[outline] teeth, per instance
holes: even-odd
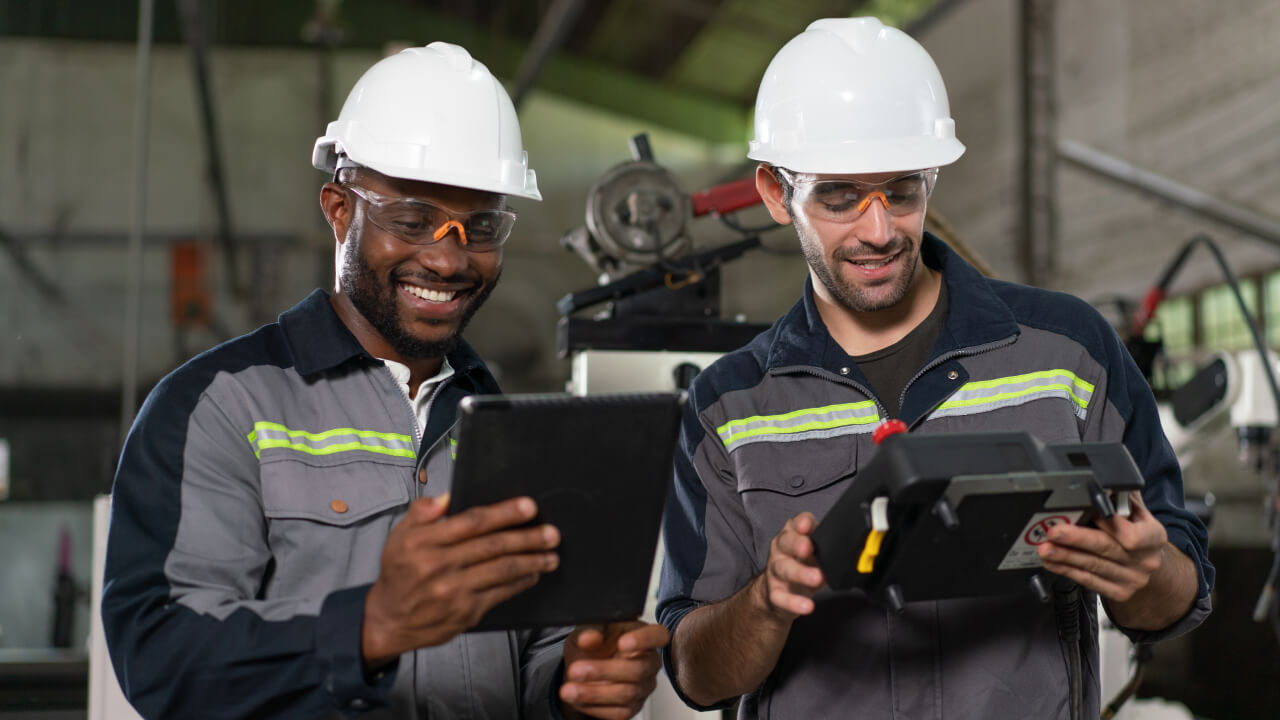
[[[401,288],[413,295],[419,298],[432,302],[447,302],[453,299],[456,294],[454,291],[436,291],[402,283]]]
[[[883,260],[881,261],[855,261],[855,264],[868,269],[877,269],[888,264],[889,260]]]

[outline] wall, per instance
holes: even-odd
[[[1280,22],[1280,4],[1266,0],[1231,0],[1209,3],[1198,0],[1082,0],[1055,4],[1058,133],[1272,218],[1280,218],[1280,74],[1280,46],[1273,41]],[[949,90],[958,136],[969,148],[964,158],[941,174],[935,206],[953,221],[963,238],[974,245],[1006,278],[1023,278],[1016,256],[1018,236],[1019,116],[1018,0],[964,0],[920,37],[939,65]],[[1280,266],[1277,249],[1061,164],[1057,170],[1058,270],[1045,284],[1090,299],[1113,293],[1140,296],[1187,238],[1201,230],[1219,240],[1237,273]],[[1174,286],[1174,292],[1221,280],[1205,253],[1191,262]]]

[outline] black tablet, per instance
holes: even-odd
[[[561,531],[560,566],[528,590],[491,609],[472,632],[637,619],[643,611],[666,497],[671,481],[675,442],[686,394],[682,393],[630,393],[586,396],[558,395],[511,395],[471,396],[460,401],[457,451],[451,493],[450,514],[527,494],[539,505],[534,523],[552,523]]]

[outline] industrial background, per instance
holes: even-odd
[[[271,321],[314,287],[331,287],[334,240],[319,211],[318,190],[327,178],[310,167],[311,148],[361,72],[386,52],[439,39],[462,44],[508,84],[545,201],[513,203],[521,218],[507,250],[503,282],[466,334],[511,391],[563,391],[571,365],[557,350],[557,299],[597,285],[597,272],[561,244],[563,235],[583,225],[588,193],[604,172],[632,159],[629,140],[645,132],[654,157],[688,194],[750,175],[745,155],[756,88],[771,55],[815,18],[873,13],[911,33],[931,52],[945,79],[965,156],[942,171],[931,206],[939,223],[1000,277],[1076,294],[1101,308],[1124,331],[1138,301],[1192,236],[1207,235],[1221,248],[1269,345],[1280,345],[1280,5],[1272,0],[305,0],[0,0],[0,551],[0,717],[85,718],[93,497],[108,492],[125,420],[159,377],[207,347]],[[1174,699],[1202,718],[1280,717],[1280,642],[1267,625],[1249,619],[1273,556],[1263,511],[1266,485],[1236,460],[1233,435],[1222,431],[1184,466],[1188,493],[1211,499],[1211,554],[1220,571],[1214,616],[1191,636],[1160,647],[1138,695]],[[1182,266],[1147,337],[1165,342],[1157,390],[1174,389],[1211,353],[1248,350],[1251,339],[1220,267],[1200,248]],[[797,298],[806,271],[790,229],[764,232],[762,247],[724,265],[719,313],[726,319],[768,324]],[[740,239],[741,234],[706,215],[688,220],[686,234],[700,251]],[[75,582],[74,612],[55,638],[55,591],[61,567]],[[740,224],[760,225],[767,217],[758,207],[738,213]]]

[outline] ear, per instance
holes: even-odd
[[[331,226],[337,243],[343,243],[347,235],[347,230],[353,214],[354,205],[348,192],[340,185],[335,182],[329,182],[322,186],[320,197],[320,204],[327,223]]]
[[[789,224],[793,221],[783,201],[783,190],[780,182],[771,168],[762,163],[757,168],[755,177],[757,190],[769,211],[772,218],[779,224]]]

